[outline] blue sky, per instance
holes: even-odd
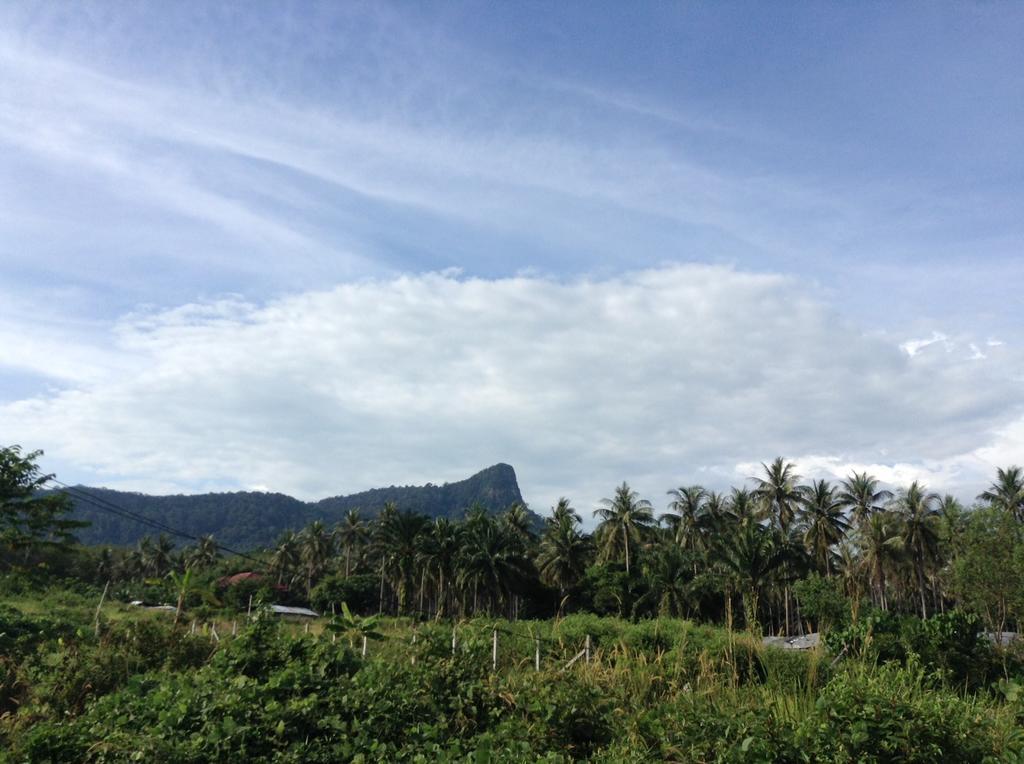
[[[452,480],[498,459],[515,464],[528,499],[540,509],[567,492],[585,507],[625,478],[652,496],[692,479],[723,488],[782,451],[809,473],[835,477],[860,464],[898,482],[918,477],[969,498],[997,465],[1024,460],[1021,362],[1024,219],[1024,9],[1013,4],[455,3],[438,4],[184,3],[6,4],[0,11],[0,439],[46,449],[49,466],[66,478],[144,490],[272,488],[311,497],[391,483]]]

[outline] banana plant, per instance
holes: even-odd
[[[384,639],[384,635],[377,630],[377,625],[380,619],[379,615],[364,617],[357,616],[351,613],[347,603],[341,602],[342,613],[333,617],[326,625],[326,629],[333,633],[347,638],[350,648],[354,649],[357,638],[378,641]]]

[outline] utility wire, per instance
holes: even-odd
[[[70,486],[54,478],[49,478],[51,482],[61,487],[75,498],[115,515],[131,520],[163,532],[195,542],[200,541],[198,537],[173,527],[155,519],[144,516],[113,503],[107,499],[96,495],[78,486]],[[266,572],[265,562],[255,557],[222,544],[214,540],[214,546],[219,550],[256,563]]]

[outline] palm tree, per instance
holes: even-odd
[[[632,490],[624,481],[621,486],[616,488],[614,499],[601,499],[602,506],[594,511],[594,515],[602,518],[595,533],[601,548],[602,559],[607,560],[616,555],[620,548],[624,551],[625,569],[628,576],[630,572],[630,546],[639,542],[654,523],[653,508],[649,501],[639,498],[638,493]]]
[[[902,540],[900,536],[898,518],[885,510],[869,515],[859,532],[859,542],[861,559],[871,583],[874,601],[883,611],[888,610],[888,602],[886,592],[886,574],[896,566],[902,546]]]
[[[719,541],[718,561],[730,574],[742,594],[747,628],[755,629],[758,622],[759,598],[764,587],[774,575],[778,573],[785,560],[784,551],[777,531],[755,522],[749,522],[738,525],[734,534]]]
[[[662,520],[668,520],[670,528],[674,530],[675,541],[685,550],[695,552],[704,546],[702,533],[704,529],[702,523],[704,512],[704,503],[707,493],[702,486],[694,485],[669,490],[667,494],[673,498],[669,505],[670,514],[662,515]]]
[[[320,520],[316,520],[301,532],[299,539],[299,555],[306,573],[307,595],[312,590],[314,581],[321,575],[328,561],[333,556],[333,539],[331,534]]]
[[[892,498],[892,492],[887,490],[878,488],[878,480],[866,472],[858,473],[854,471],[849,477],[841,482],[842,490],[839,497],[845,507],[851,511],[856,526],[861,527],[869,516],[878,512],[883,511],[885,502]]]
[[[778,529],[785,535],[796,515],[797,510],[800,505],[805,491],[799,484],[800,476],[795,473],[795,464],[785,461],[782,457],[778,457],[769,465],[762,463],[765,478],[751,478],[755,483],[753,497],[762,503]]]
[[[754,477],[755,487],[753,495],[761,503],[784,539],[790,538],[790,526],[802,501],[805,489],[799,485],[800,476],[795,473],[795,464],[785,461],[782,457],[778,457],[769,465],[762,463],[765,478]],[[787,582],[783,594],[784,598],[785,628],[788,634],[790,622],[790,588]]]
[[[398,513],[397,505],[390,501],[385,503],[374,524],[371,535],[374,549],[378,557],[380,582],[379,587],[379,613],[383,613],[385,592],[386,570],[390,551],[388,545],[388,538],[390,531],[390,527]]]
[[[690,565],[690,559],[684,550],[673,542],[659,544],[645,568],[648,589],[636,604],[634,610],[639,610],[650,604],[656,605],[659,617],[682,617],[690,606],[691,596],[691,585],[694,575]]]
[[[342,521],[335,529],[335,536],[344,553],[345,559],[345,578],[349,577],[351,570],[352,553],[365,543],[369,535],[366,524],[361,518],[359,508],[352,508],[347,511]]]
[[[569,592],[583,579],[590,556],[591,547],[590,539],[582,534],[579,529],[580,518],[573,512],[558,513],[556,508],[557,523],[549,522],[540,542],[537,559],[537,564],[541,579],[546,584],[558,588],[559,594],[558,616],[560,617],[569,598]]]
[[[161,533],[155,542],[149,536],[143,537],[139,545],[139,550],[142,560],[143,567],[150,576],[157,578],[163,577],[172,567],[172,561],[173,543],[166,534]]]
[[[844,503],[836,488],[824,480],[816,480],[805,495],[800,515],[804,528],[803,541],[808,551],[815,559],[819,568],[824,571],[827,577],[831,577],[831,548],[841,542],[849,528],[849,524],[844,517]]]
[[[500,517],[502,524],[512,537],[519,539],[525,548],[536,539],[532,527],[532,521],[530,512],[524,504],[518,502],[511,505]]]
[[[516,586],[525,576],[529,562],[511,541],[506,531],[492,518],[486,516],[471,526],[467,525],[458,565],[457,581],[465,589],[472,587],[474,598],[474,611],[479,607],[479,595],[483,595],[489,604],[489,609],[506,604]]]
[[[207,534],[200,537],[195,547],[187,553],[185,566],[187,570],[201,570],[212,566],[220,558],[220,550],[212,534]]]
[[[1011,466],[1005,469],[997,467],[997,478],[986,491],[982,492],[977,498],[1005,511],[1012,513],[1018,520],[1024,522],[1024,470],[1017,466]]]
[[[385,546],[387,563],[386,570],[390,577],[392,587],[397,595],[398,615],[402,614],[407,606],[409,594],[414,584],[414,577],[421,536],[427,526],[428,520],[425,516],[409,511],[397,512],[383,530],[384,535],[382,541]]]
[[[431,578],[436,588],[436,618],[442,618],[448,611],[447,605],[450,597],[451,582],[455,579],[456,563],[461,546],[461,526],[456,525],[446,518],[437,518],[426,530],[421,539],[418,558],[426,575]]]
[[[300,551],[300,539],[293,531],[286,531],[279,538],[271,556],[269,566],[272,573],[276,575],[276,581],[278,585],[282,585],[286,579],[290,581],[301,560]]]
[[[560,497],[555,507],[553,507],[551,517],[546,520],[548,524],[558,525],[562,522],[564,518],[568,518],[578,523],[582,522],[582,518],[571,505],[569,499],[564,497]]]
[[[929,561],[934,560],[938,546],[938,535],[937,522],[939,515],[937,506],[941,500],[937,494],[928,492],[918,481],[914,481],[898,501],[898,505],[903,523],[901,536],[905,547],[911,557],[920,595],[921,617],[927,618],[926,598],[925,569]]]

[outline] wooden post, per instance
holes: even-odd
[[[538,673],[540,670],[540,640],[538,636],[535,639],[535,669]]]
[[[454,657],[456,653],[456,646],[457,642],[456,637],[456,627],[453,622],[452,637],[451,644],[452,656]]]
[[[492,670],[496,670],[497,666],[498,638],[498,633],[495,628],[492,632]]]
[[[250,594],[248,602],[247,615],[247,617],[251,617],[252,603],[252,594]]]
[[[417,634],[414,632],[413,636],[411,641],[413,646],[413,650],[411,658],[411,665],[415,665],[416,661],[415,647],[417,639]]]
[[[304,634],[308,635],[309,631],[309,623],[307,620],[304,624]]]
[[[194,636],[196,629],[196,622],[194,619],[191,623],[190,633]]]
[[[335,604],[332,600],[331,604],[331,608],[332,616],[336,616]]]
[[[591,659],[591,637],[587,633],[585,641],[585,662],[589,663]]]
[[[211,635],[215,640],[215,641],[219,643],[220,639],[215,627],[215,624],[211,624],[210,631],[211,631]]]
[[[95,635],[99,635],[100,626],[99,621],[101,609],[107,593],[109,585],[109,579],[106,583],[97,607],[94,620]]]
[[[235,637],[237,634],[237,620],[234,620],[232,624],[232,637]]]
[[[364,659],[367,654],[367,637],[364,635],[362,638],[362,650],[361,654]]]

